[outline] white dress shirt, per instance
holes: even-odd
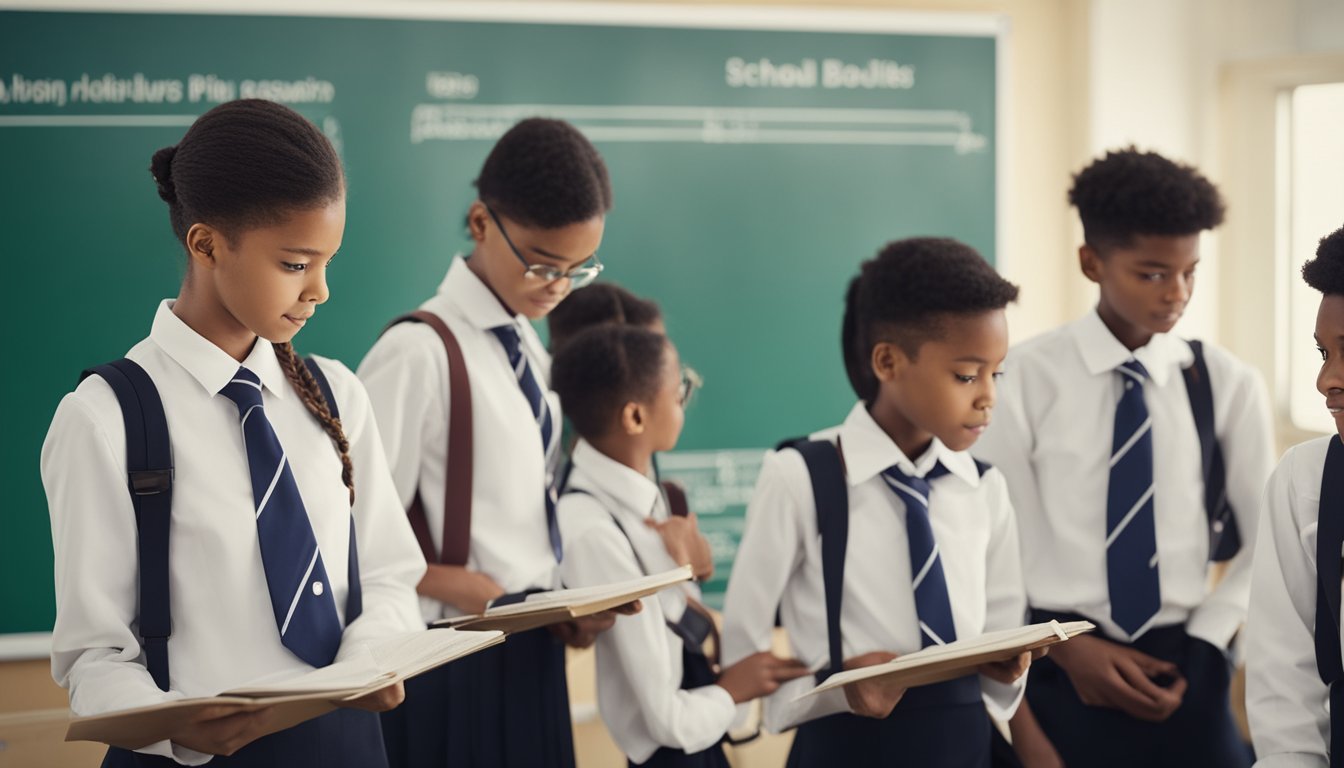
[[[1330,441],[1340,439],[1336,434],[1297,445],[1287,452],[1270,479],[1265,492],[1251,588],[1250,610],[1246,625],[1247,713],[1258,759],[1257,768],[1326,768],[1329,749],[1344,749],[1344,745],[1329,745],[1328,689],[1318,674],[1314,635],[1316,625],[1318,512],[1324,463]]]
[[[617,746],[635,763],[647,761],[660,746],[695,753],[713,746],[725,735],[735,716],[735,704],[726,690],[715,684],[682,691],[682,641],[666,624],[680,620],[689,598],[699,599],[698,587],[684,583],[645,599],[640,614],[619,618],[612,628],[598,636],[596,647],[598,709]],[[653,574],[676,567],[657,531],[647,526],[647,520],[665,521],[669,516],[659,488],[650,478],[606,456],[582,440],[573,451],[573,470],[568,484],[572,492],[562,496],[558,512],[566,550],[559,571],[566,587],[588,587],[636,578],[648,572]]]
[[[843,659],[877,651],[905,654],[921,649],[921,635],[916,612],[904,504],[880,476],[892,464],[910,476],[923,477],[940,461],[950,472],[931,481],[930,520],[940,550],[957,637],[965,640],[988,631],[1023,626],[1026,606],[1014,519],[1003,477],[991,469],[982,478],[970,454],[952,451],[935,438],[929,450],[912,461],[897,446],[859,402],[841,426],[812,437],[842,441],[849,493],[849,529],[841,615]],[[801,453],[786,450],[767,454],[747,512],[746,527],[732,570],[725,606],[724,662],[730,664],[752,653],[769,649],[777,605],[796,657],[815,671],[830,664],[820,538],[810,477]],[[764,726],[775,733],[825,715],[850,711],[842,689],[796,702],[792,700],[816,685],[809,675],[785,684],[764,702]],[[981,682],[988,709],[1001,720],[1011,717],[1022,694],[1025,677],[1008,686],[982,677]]]
[[[1007,357],[991,425],[971,451],[997,468],[1006,476],[1021,532],[1025,578],[1030,605],[1037,609],[1082,614],[1115,639],[1128,637],[1111,619],[1106,556],[1106,512],[1114,420],[1123,385],[1115,368],[1133,356],[1151,375],[1144,387],[1144,399],[1152,421],[1154,504],[1161,606],[1151,626],[1185,624],[1188,633],[1225,650],[1245,617],[1260,495],[1271,470],[1273,441],[1267,395],[1258,373],[1219,347],[1204,345],[1213,395],[1215,429],[1225,462],[1227,499],[1233,508],[1243,545],[1215,589],[1209,590],[1209,525],[1205,506],[1200,444],[1182,371],[1194,361],[1187,341],[1161,333],[1132,353],[1117,340],[1094,311],[1071,323],[1015,346]]]
[[[548,476],[539,427],[502,345],[490,328],[511,324],[521,336],[521,347],[545,392],[555,426],[553,440],[559,440],[561,414],[558,397],[547,388],[550,359],[532,326],[520,315],[512,315],[460,257],[455,258],[436,295],[419,307],[440,317],[453,331],[461,347],[471,388],[473,431],[471,539],[467,567],[490,577],[508,593],[555,586],[556,559],[550,545],[544,496]],[[435,551],[441,551],[450,400],[447,356],[439,336],[426,324],[408,321],[387,329],[357,368],[377,415],[388,462],[403,508],[409,507],[418,488]],[[453,607],[422,596],[422,610],[425,621],[461,614]]]
[[[69,691],[74,714],[89,715],[216,693],[257,679],[301,672],[311,668],[281,644],[259,549],[253,492],[237,407],[219,393],[241,364],[172,314],[170,300],[160,304],[149,336],[126,353],[152,377],[162,400],[172,441],[174,480],[169,549],[169,581],[172,633],[169,645],[170,691],[160,691],[148,673],[135,628],[138,606],[137,531],[127,480],[125,429],[117,397],[102,377],[90,376],[60,402],[42,449],[41,472],[49,505],[55,554],[56,623],[53,631],[52,676]],[[337,361],[321,360],[338,405],[354,468],[356,500],[351,508],[338,452],[284,375],[270,343],[259,339],[243,364],[261,378],[266,415],[284,447],[328,573],[328,586],[344,623],[350,517],[354,514],[364,613],[344,630],[341,654],[363,640],[420,627],[414,588],[426,568],[392,485],[367,397],[355,376]],[[211,757],[164,741],[141,750],[195,765]]]

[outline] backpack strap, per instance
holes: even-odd
[[[1332,435],[1324,465],[1318,513],[1317,548],[1316,554],[1317,578],[1316,618],[1314,636],[1317,667],[1321,680],[1329,686],[1330,712],[1330,744],[1335,745],[1331,752],[1330,768],[1344,767],[1344,732],[1344,661],[1341,657],[1341,552],[1344,548],[1344,445],[1339,438]]]
[[[688,596],[685,610],[680,620],[675,622],[665,620],[666,626],[683,641],[683,646],[690,652],[704,655],[704,643],[713,636],[716,657],[720,646],[717,629],[711,617],[704,608]],[[648,575],[652,573],[640,556],[626,527],[615,513],[607,510],[614,524],[627,541],[641,574]],[[569,488],[564,495],[574,494],[587,496],[600,504],[601,500],[589,491],[579,488]]]
[[[799,439],[791,442],[781,443],[781,447],[795,449],[803,456],[811,481],[818,529],[821,539],[823,583],[826,607],[827,632],[829,648],[829,666],[816,673],[816,680],[819,684],[832,674],[843,669],[843,650],[841,632],[841,615],[845,562],[847,546],[849,505],[842,446],[838,438],[834,444],[824,440]]]
[[[1198,340],[1189,340],[1189,345],[1194,357],[1194,364],[1182,370],[1201,447],[1201,460],[1205,491],[1205,504],[1209,527],[1209,552],[1211,561],[1219,562],[1228,560],[1235,556],[1241,548],[1241,539],[1233,510],[1227,500],[1225,466],[1221,447],[1216,436],[1212,387],[1202,342]]]
[[[353,511],[350,518],[348,565],[347,570],[347,579],[348,589],[345,614],[345,621],[347,626],[362,614],[362,584],[360,576]],[[317,383],[330,412],[333,418],[340,420],[340,411],[329,381],[314,357],[306,356],[303,361]]]
[[[391,321],[388,328],[403,322],[418,322],[426,324],[435,331],[442,341],[448,360],[449,420],[442,542],[442,552],[436,557],[418,488],[407,514],[427,562],[463,566],[467,563],[470,546],[473,464],[473,438],[471,392],[465,359],[455,334],[439,316],[426,310],[418,310]]]
[[[160,690],[169,691],[168,640],[171,634],[171,615],[169,585],[169,535],[172,501],[173,467],[169,434],[161,399],[151,378],[139,365],[126,358],[83,371],[81,379],[97,374],[110,385],[120,405],[125,426],[128,482],[137,528],[138,562],[138,612],[137,623],[148,671]]]

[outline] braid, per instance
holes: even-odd
[[[342,463],[342,480],[349,491],[350,503],[354,505],[355,495],[353,477],[353,466],[349,453],[349,443],[343,431],[340,419],[333,416],[319,385],[305,364],[301,362],[290,342],[272,344],[286,376],[308,409],[320,423],[336,447]]]

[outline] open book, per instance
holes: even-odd
[[[94,741],[133,750],[165,739],[183,725],[209,711],[218,716],[273,707],[270,732],[280,731],[336,709],[339,702],[355,699],[504,641],[503,633],[486,631],[424,630],[393,635],[370,642],[336,663],[285,679],[243,686],[212,697],[179,699],[155,705],[72,719],[66,734],[65,741]]]
[[[572,620],[615,608],[692,578],[691,566],[685,565],[665,572],[602,586],[541,592],[528,595],[523,601],[489,608],[482,614],[462,616],[433,622],[432,627],[448,626],[463,629],[482,630],[499,630],[509,633],[520,632]]]
[[[1044,623],[986,633],[976,637],[928,647],[885,663],[836,673],[797,699],[818,694],[853,683],[878,678],[910,688],[945,681],[971,674],[982,664],[1008,660],[1023,652],[1063,642],[1079,634],[1093,631],[1096,627],[1089,621],[1062,622],[1051,621]]]

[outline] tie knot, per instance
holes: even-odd
[[[240,413],[253,406],[261,405],[262,401],[261,385],[259,377],[255,373],[244,367],[240,367],[238,371],[230,381],[221,389],[221,393],[234,402],[240,408]]]
[[[1142,386],[1149,377],[1149,375],[1145,367],[1136,359],[1130,359],[1120,365],[1115,369],[1127,380],[1131,380],[1138,385]]]
[[[908,502],[910,497],[926,508],[928,507],[928,499],[931,489],[930,481],[948,472],[939,461],[924,477],[917,477],[907,474],[900,469],[899,465],[893,465],[881,473],[891,489]]]
[[[512,325],[502,325],[490,329],[500,341],[504,348],[510,360],[514,360],[519,353],[520,345],[520,337],[516,328]]]

